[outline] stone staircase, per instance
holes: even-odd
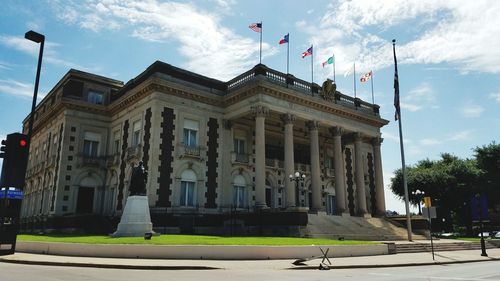
[[[394,223],[383,218],[368,218],[348,216],[337,216],[327,215],[323,213],[319,213],[317,214],[308,214],[308,224],[304,232],[304,236],[314,238],[338,239],[363,240],[388,241],[389,240],[403,240],[407,239],[407,229],[399,226]],[[413,234],[413,240],[424,240],[428,238],[421,235]]]
[[[434,244],[434,252],[443,251],[447,251],[470,250],[476,250],[480,251],[481,247],[480,242],[459,241],[453,242],[441,242],[438,239]],[[396,243],[396,253],[406,253],[427,252],[431,252],[431,244],[429,240],[424,242],[420,241],[415,243]],[[485,240],[486,249],[496,248],[496,246],[492,244]]]

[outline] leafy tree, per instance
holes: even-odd
[[[482,191],[488,195],[489,204],[491,207],[496,206],[499,210],[500,200],[500,144],[493,142],[487,146],[477,147],[474,150],[477,163],[478,167],[483,171],[484,175],[481,180]]]
[[[432,160],[426,159],[418,162],[416,165],[407,167],[407,182],[409,195],[409,199],[412,204],[417,204],[421,199],[410,193],[418,189],[425,192],[425,196],[431,196],[434,206],[439,206],[439,216],[445,218],[447,222],[455,221],[455,222],[465,226],[470,219],[470,213],[468,203],[472,195],[479,191],[479,181],[483,174],[483,170],[479,169],[475,160],[467,159],[464,160],[450,154],[444,153],[439,160]],[[391,188],[394,193],[404,200],[404,192],[401,168],[395,172],[395,176],[391,182]]]

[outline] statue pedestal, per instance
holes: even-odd
[[[125,207],[119,224],[116,232],[111,235],[113,237],[143,237],[145,233],[153,233],[152,226],[149,209],[148,200],[148,196],[139,196],[137,195],[133,196],[128,196]]]

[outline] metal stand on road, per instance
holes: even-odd
[[[322,258],[322,260],[318,268],[320,270],[328,270],[330,269],[328,265],[325,263],[325,259],[327,261],[329,265],[332,265],[328,257],[329,249],[328,247],[325,252],[320,246],[319,248],[322,254],[321,256],[314,256],[314,257],[298,259],[296,260],[292,263],[293,265],[302,266],[306,265],[304,262],[316,259]]]

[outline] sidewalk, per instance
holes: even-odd
[[[136,259],[102,258],[78,257],[32,254],[24,253],[17,253],[13,255],[0,257],[0,262],[27,264],[107,268],[130,269],[157,270],[198,270],[221,269],[227,270],[236,269],[244,270],[263,269],[279,270],[286,269],[317,269],[322,259],[307,261],[305,266],[295,266],[291,263],[295,260],[259,260],[253,261],[243,260],[239,261],[229,260],[208,260]],[[431,253],[409,253],[389,255],[335,258],[329,258],[332,263],[330,269],[355,268],[384,267],[406,266],[433,265],[500,260],[500,248],[487,249],[488,257],[481,257],[481,250],[474,250],[439,252],[435,252],[435,260],[433,261]]]

